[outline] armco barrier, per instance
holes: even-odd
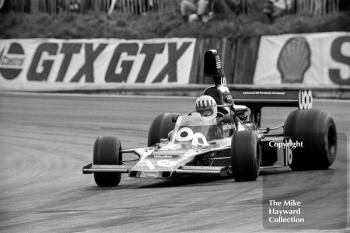
[[[126,85],[114,84],[107,87],[95,87],[87,86],[78,90],[75,89],[58,91],[36,91],[34,92],[49,93],[73,93],[96,94],[114,94],[137,95],[166,96],[188,96],[197,97],[203,94],[203,92],[208,86],[208,84],[199,84],[171,85],[166,86],[157,84],[151,85],[142,85],[138,84],[132,85]],[[325,87],[298,85],[284,85],[280,86],[260,85],[253,85],[235,84],[237,85],[230,84],[228,86],[231,92],[246,90],[273,90],[277,91],[296,90],[312,90],[313,96],[314,98],[331,99],[345,99],[350,100],[350,86],[333,85],[331,86]]]

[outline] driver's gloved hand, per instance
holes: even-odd
[[[244,122],[249,121],[250,113],[251,113],[249,109],[248,109],[243,112],[237,115],[237,116],[240,120]]]
[[[238,118],[242,121],[246,121],[247,120],[247,116],[245,114],[242,114],[238,115]]]
[[[221,123],[227,124],[231,124],[235,123],[234,120],[234,118],[232,114],[228,113],[228,114],[223,115],[220,120]]]

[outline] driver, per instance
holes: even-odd
[[[218,112],[217,111],[217,106],[216,102],[213,97],[206,95],[205,95],[198,97],[195,103],[196,112],[197,112],[203,117],[216,117]]]
[[[221,113],[218,113],[217,106],[217,104],[213,97],[206,95],[205,95],[198,97],[195,104],[196,110],[201,116],[202,117],[217,119],[218,124],[215,130],[214,129],[215,135],[215,137],[226,137],[231,136],[235,128],[234,122],[232,118],[228,112],[227,117]],[[223,119],[226,118],[225,120]]]
[[[225,117],[224,123],[234,123],[233,118],[230,112],[225,114],[221,112],[218,111],[218,107],[216,102],[214,98],[208,95],[205,95],[198,97],[195,104],[196,110],[202,117],[217,117],[219,121],[222,121]],[[229,120],[230,118],[232,121],[232,122]]]

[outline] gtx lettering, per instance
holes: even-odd
[[[62,63],[57,76],[56,80],[57,82],[61,82],[63,81],[70,63],[74,54],[76,54],[80,52],[82,45],[83,44],[75,43],[64,43],[60,51],[64,56]]]
[[[137,43],[131,43],[129,44],[120,44],[115,50],[105,76],[105,81],[108,82],[116,82],[114,83],[126,82],[130,72],[134,63],[135,62],[131,59],[125,60],[120,62],[120,58],[124,52],[127,56],[133,56],[137,55],[137,54],[139,47]],[[117,74],[116,70],[118,70]]]
[[[169,43],[168,46],[168,54],[169,54],[168,58],[168,62],[166,65],[156,77],[153,82],[153,83],[157,82],[161,82],[166,76],[168,76],[169,82],[177,82],[177,61],[184,53],[191,44],[191,42],[184,42],[178,50],[176,49],[177,45],[176,43]]]
[[[45,81],[47,80],[55,60],[53,56],[49,56],[51,55],[55,55],[57,54],[58,46],[56,43],[45,43],[40,45],[37,49],[35,53],[27,75],[27,79],[31,81]]]
[[[71,81],[72,82],[79,82],[82,77],[85,76],[86,83],[87,82],[94,82],[94,75],[93,77],[94,71],[94,62],[99,55],[104,49],[107,45],[108,44],[101,44],[95,49],[93,49],[93,45],[91,44],[85,44],[85,62],[84,64],[74,76]]]
[[[165,45],[164,43],[158,44],[151,44],[145,43],[147,44],[144,44],[140,52],[141,54],[145,54],[145,59],[143,63],[140,71],[136,80],[136,83],[141,83],[145,82],[146,79],[151,67],[153,61],[156,55],[156,54],[160,54],[163,52]]]
[[[177,82],[177,62],[184,54],[193,42],[184,42],[179,45],[175,42],[161,43],[148,43],[130,42],[128,43],[118,43],[117,47],[112,44],[102,43],[98,44],[88,43],[43,43],[38,46],[34,54],[27,73],[27,80],[32,81],[48,81],[50,78],[53,82],[88,83],[94,83],[96,78],[95,68],[102,65],[105,69],[101,75],[106,83],[125,83],[129,81],[131,72],[138,71],[133,82],[138,83],[145,83],[150,75],[151,70],[158,70],[157,73],[153,73],[152,79],[147,82],[159,83],[166,79],[170,82]],[[0,65],[4,64],[9,65],[21,66],[24,62],[23,58],[11,57],[2,55],[0,61]],[[162,66],[158,69],[154,61],[158,56],[163,56],[167,57]],[[112,53],[108,53],[110,49],[108,46],[114,49]]]

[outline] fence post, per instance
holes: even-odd
[[[88,0],[80,0],[80,13],[85,13],[86,11],[86,1]]]
[[[248,12],[247,0],[241,0],[241,9],[242,13],[241,11],[242,14],[247,14]]]
[[[258,37],[249,37],[247,38],[239,38],[237,41],[236,58],[234,69],[234,84],[253,84],[254,75],[259,48],[259,44],[260,38]]]
[[[70,12],[70,0],[65,0],[65,10],[66,12]]]
[[[327,13],[331,13],[335,12],[335,0],[331,1],[329,0],[328,3],[328,8],[326,10]]]
[[[311,0],[312,8],[312,9],[314,13],[314,15],[322,15],[322,7],[323,3],[322,5],[323,0]]]
[[[304,1],[302,0],[297,0],[298,2],[298,12],[303,12],[304,10]]]
[[[201,83],[199,81],[200,74],[199,73],[199,59],[200,59],[198,55],[199,54],[201,41],[203,39],[196,39],[194,53],[190,75],[189,82],[191,84],[197,84]]]
[[[309,0],[311,6],[310,7],[313,14],[313,15],[317,15],[321,14],[321,13],[320,9],[321,10],[320,6],[323,4],[321,2],[324,0],[319,0],[317,1],[313,0]]]
[[[224,58],[224,68],[227,81],[228,84],[233,84],[234,82],[234,72],[236,56],[236,39],[231,38],[227,38],[229,39],[226,39],[226,43],[224,48],[224,52],[225,51],[223,56]]]
[[[48,13],[50,14],[54,14],[58,13],[56,11],[56,6],[57,8],[56,4],[56,0],[51,0],[47,2],[49,3],[48,6]]]
[[[41,3],[39,6],[39,11],[43,12],[47,12],[47,7],[46,0],[42,0],[40,1]],[[40,10],[40,6],[41,4],[41,8]]]

